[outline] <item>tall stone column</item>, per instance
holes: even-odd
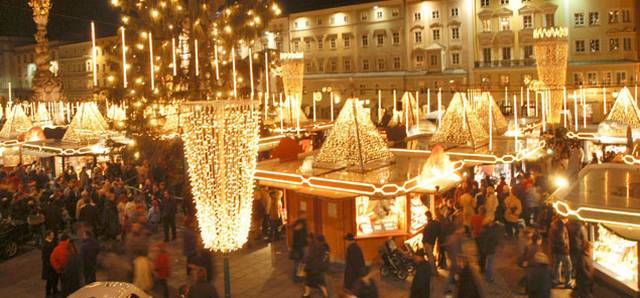
[[[550,105],[546,120],[551,123],[560,123],[561,119],[561,113],[563,102],[563,93],[562,89],[565,85],[566,81],[567,64],[568,56],[568,30],[565,26],[560,28],[553,27],[549,28],[539,28],[534,31],[534,54],[536,59],[538,80],[543,82],[551,91]]]
[[[48,41],[46,37],[49,11],[52,6],[51,0],[30,0],[29,5],[33,11],[33,19],[37,26],[37,31],[34,36],[37,43],[35,49],[35,55],[36,71],[32,81],[32,88],[34,92],[34,96],[35,100],[46,101],[53,101],[62,99],[62,83],[60,79],[54,76],[50,69],[51,56],[49,50]]]

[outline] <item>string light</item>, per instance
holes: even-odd
[[[97,51],[96,47],[95,32],[95,24],[92,20],[91,24],[91,28],[92,48],[92,60],[93,80],[93,85],[95,88],[98,84],[97,73],[97,55],[96,51]]]
[[[552,27],[548,28],[538,28],[533,31],[534,41],[534,54],[536,61],[537,72],[539,80],[545,84],[547,88],[555,90],[560,90],[560,86],[564,86],[566,81],[568,54],[568,29],[565,27]],[[547,120],[553,123],[560,123],[560,111],[563,105],[559,93],[554,96],[550,96],[550,102],[545,103],[548,107],[549,112],[546,116]]]
[[[99,140],[101,136],[108,131],[108,125],[107,123],[98,109],[97,104],[93,102],[83,102],[79,106],[62,139],[63,141],[72,142],[91,142]]]
[[[464,107],[469,106],[464,93],[456,92],[441,121],[441,126],[439,127],[430,141],[431,144],[442,144],[446,146],[465,145],[469,145],[475,148],[485,144],[488,138],[487,132],[483,127],[479,119],[477,114],[473,109]]]
[[[33,126],[32,122],[29,119],[25,113],[24,110],[20,104],[17,104],[12,107],[7,109],[6,118],[4,125],[0,131],[0,137],[7,139],[15,137],[20,134],[24,133],[30,130]]]
[[[128,84],[127,75],[127,67],[126,52],[127,48],[126,48],[125,27],[121,25],[121,32],[122,52],[122,63],[123,83],[123,88],[127,88]]]
[[[480,102],[476,104],[476,110],[478,118],[482,126],[488,128],[492,126],[492,131],[488,129],[489,133],[495,133],[500,134],[506,131],[508,127],[508,123],[501,111],[499,107],[489,92],[482,92],[480,98]]]
[[[634,128],[640,127],[640,110],[637,106],[628,88],[624,87],[618,94],[615,102],[606,118],[608,120],[612,120],[621,122]]]

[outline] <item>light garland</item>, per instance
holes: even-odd
[[[281,53],[280,57],[282,65],[282,78],[285,94],[285,107],[283,107],[284,117],[285,124],[293,124],[299,121],[303,122],[307,121],[305,114],[300,112],[303,88],[304,66],[304,53]]]
[[[534,31],[534,53],[536,60],[536,66],[539,80],[543,82],[549,88],[554,90],[553,94],[547,104],[550,112],[546,116],[547,121],[554,123],[560,123],[560,113],[562,109],[562,94],[559,93],[561,86],[565,86],[567,69],[568,53],[568,30],[565,26],[560,28],[539,28]]]
[[[621,122],[634,128],[640,127],[640,110],[637,106],[635,101],[627,87],[624,87],[618,94],[615,102],[607,116],[606,120],[612,120],[616,121]]]
[[[225,253],[239,249],[246,243],[250,226],[254,177],[258,150],[259,128],[258,113],[251,104],[228,101],[189,103],[190,113],[184,127],[183,140],[191,187],[197,210],[197,216],[201,230],[202,239],[206,248]]]
[[[40,101],[37,105],[37,114],[36,112],[34,116],[33,114],[33,119],[37,126],[43,127],[48,126],[52,126],[52,119],[50,114],[46,107],[46,104]]]
[[[108,130],[108,125],[94,102],[85,102],[80,105],[67,129],[61,141],[74,142],[93,142],[99,140]]]
[[[391,159],[393,156],[390,152],[386,141],[378,132],[370,117],[369,113],[363,108],[362,103],[356,99],[348,99],[337,118],[334,125],[316,157],[316,161],[317,165],[326,164],[353,166],[371,163],[371,162]]]
[[[477,115],[478,115],[481,125],[486,128],[489,133],[489,128],[492,127],[493,132],[499,134],[504,133],[508,127],[508,123],[498,106],[489,92],[482,92],[481,96],[477,97],[480,101],[475,103]]]
[[[475,148],[487,143],[488,137],[487,131],[483,127],[476,112],[472,109],[467,101],[465,94],[459,92],[454,94],[453,98],[441,121],[442,123],[430,141],[431,144],[442,144],[446,146],[469,145]]]

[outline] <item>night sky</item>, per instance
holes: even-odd
[[[48,27],[50,40],[63,40],[67,41],[86,40],[90,38],[89,27],[90,20],[96,20],[97,36],[104,36],[113,35],[119,25],[118,10],[109,4],[109,0],[53,0],[53,6]],[[31,37],[35,32],[35,25],[31,18],[31,11],[26,0],[0,0],[0,36],[22,36]],[[285,12],[297,12],[307,10],[325,8],[357,3],[370,2],[372,0],[281,0]]]

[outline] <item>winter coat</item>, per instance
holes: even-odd
[[[168,219],[174,217],[175,217],[177,210],[177,206],[174,198],[166,198],[162,200],[160,209],[162,218],[164,219]]]
[[[69,253],[68,244],[68,240],[60,241],[51,254],[50,261],[51,265],[58,274],[64,271],[68,261]]]
[[[431,282],[431,277],[432,273],[431,270],[432,266],[426,261],[421,260],[417,263],[414,278],[411,285],[410,292],[410,298],[430,298]]]
[[[154,266],[157,278],[160,279],[168,279],[170,276],[170,257],[168,253],[166,252],[160,252],[155,259]]]
[[[422,241],[423,243],[427,243],[433,246],[434,246],[436,242],[440,237],[442,232],[442,228],[439,221],[438,221],[434,219],[434,220],[429,221],[425,227],[422,233],[423,236]]]
[[[305,266],[304,270],[307,272],[317,273],[326,271],[326,263],[329,253],[326,244],[315,239],[312,244],[309,246],[307,255],[305,257]]]
[[[151,290],[153,286],[152,269],[152,264],[146,256],[137,256],[134,261],[134,269],[133,284],[139,288],[147,292]]]
[[[90,225],[95,228],[96,227],[98,227],[100,217],[99,212],[96,206],[92,204],[86,204],[79,210],[78,215],[79,213],[78,220],[81,222],[83,222]]]
[[[532,187],[531,187],[527,189],[525,197],[525,204],[527,208],[536,208],[540,206],[541,202],[541,197],[536,188]]]
[[[55,202],[51,202],[45,207],[43,211],[45,219],[45,225],[46,229],[50,230],[55,231],[62,229],[64,220],[63,222],[62,209]]]
[[[551,298],[552,278],[553,272],[549,265],[545,263],[535,263],[530,265],[527,269],[525,278],[526,284],[527,294],[529,298]]]
[[[56,270],[52,267],[51,262],[51,256],[56,246],[55,240],[50,242],[45,240],[43,243],[41,252],[42,268],[41,278],[45,280],[55,278],[57,274]]]
[[[463,223],[465,226],[469,226],[471,222],[471,218],[475,213],[474,206],[474,202],[473,198],[470,193],[466,192],[460,197],[460,202],[462,206],[463,212]]]
[[[374,280],[370,278],[368,282],[366,282],[362,279],[358,279],[354,284],[352,293],[353,292],[356,297],[361,298],[378,298],[379,294],[377,286]]]
[[[121,231],[121,227],[119,215],[117,207],[113,201],[107,200],[104,204],[101,216],[101,223],[102,221],[101,227],[105,235],[112,238],[116,237]]]
[[[569,234],[570,252],[573,255],[577,255],[581,254],[584,249],[585,244],[589,241],[587,231],[585,226],[581,222],[574,220],[570,220],[567,225],[567,229]]]
[[[355,282],[358,280],[365,265],[365,262],[362,250],[359,245],[355,241],[347,247],[345,264],[344,279],[344,289],[352,289]]]
[[[583,298],[587,298],[592,296],[593,294],[594,274],[594,270],[592,258],[588,253],[582,253],[577,259],[575,266],[576,274],[576,282],[574,290],[576,297]]]
[[[483,229],[478,238],[479,247],[483,255],[491,255],[495,254],[496,250],[499,241],[499,237],[498,224],[492,223],[484,226]]]
[[[550,234],[551,252],[555,255],[568,255],[570,252],[570,248],[569,235],[567,227],[565,223],[559,218],[553,223]]]
[[[63,298],[69,295],[82,287],[84,283],[83,272],[83,267],[82,258],[79,254],[73,253],[68,256],[68,260],[67,265],[64,271],[60,276],[62,289]]]
[[[497,207],[498,209],[499,202],[497,197],[493,191],[488,191],[487,194],[485,202],[485,208],[486,212],[485,215],[486,217],[491,219],[492,221],[495,220],[496,213]]]
[[[504,203],[505,207],[505,211],[504,216],[506,221],[513,223],[518,222],[520,218],[520,215],[522,211],[522,206],[521,202],[518,198],[513,195],[509,195],[505,200]]]

